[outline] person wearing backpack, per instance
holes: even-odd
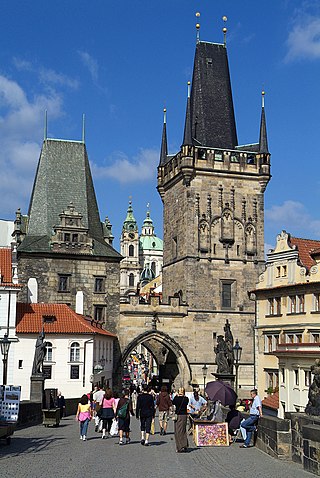
[[[129,395],[129,389],[125,389],[123,392],[123,396],[119,400],[116,411],[116,418],[118,419],[119,439],[119,445],[123,445],[124,443],[129,444],[130,442],[130,415],[134,416],[131,398],[130,400]],[[124,439],[124,433],[125,435],[125,442]]]

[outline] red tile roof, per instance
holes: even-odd
[[[39,333],[42,329],[44,316],[54,317],[53,322],[44,322],[44,332],[48,334],[96,334],[113,337],[117,337],[103,328],[96,322],[86,318],[82,315],[75,313],[70,307],[65,304],[23,303],[17,303],[16,326],[17,333]]]
[[[304,239],[300,238],[290,237],[290,241],[291,245],[296,245],[299,252],[299,256],[301,261],[304,266],[310,269],[312,265],[316,264],[316,263],[312,256],[312,252],[320,248],[320,241],[316,240]]]
[[[9,248],[0,248],[0,270],[2,278],[2,283],[11,284],[12,282],[12,260],[11,249]]]
[[[279,408],[279,392],[276,392],[271,395],[269,395],[263,400],[262,401],[262,405],[268,408],[276,410]]]

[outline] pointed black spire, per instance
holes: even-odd
[[[188,83],[188,90],[187,105],[186,112],[185,125],[184,132],[183,145],[189,145],[189,146],[193,145],[192,136],[191,112],[190,91],[190,80]]]
[[[161,146],[160,159],[160,166],[164,165],[166,161],[168,153],[167,142],[166,122],[166,109],[165,107],[163,111],[164,113],[164,118],[163,129]]]
[[[216,44],[199,41],[196,45],[196,49],[193,72],[191,96],[190,101],[191,105],[192,135],[193,140],[204,146],[209,147],[225,149],[235,149],[238,143],[237,138],[230,77],[226,47],[222,44]]]
[[[260,127],[259,148],[259,152],[264,153],[269,153],[268,146],[267,135],[266,120],[265,116],[264,99],[265,92],[263,90],[262,93],[262,107],[261,118]]]

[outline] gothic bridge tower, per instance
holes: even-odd
[[[242,383],[244,387],[253,385],[253,342],[254,304],[249,299],[247,292],[255,286],[264,264],[264,193],[270,177],[270,154],[268,148],[263,92],[259,143],[238,145],[226,45],[197,41],[191,86],[189,83],[183,142],[180,150],[175,154],[168,154],[166,116],[164,121],[160,161],[158,168],[158,190],[163,202],[164,218],[163,300],[166,304],[172,296],[179,295],[188,309],[188,315],[194,328],[202,329],[194,338],[190,323],[178,333],[183,337],[188,335],[190,344],[189,360],[195,364],[214,362],[212,335],[223,333],[223,324],[228,319],[234,334],[243,346]]]

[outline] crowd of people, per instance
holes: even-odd
[[[119,436],[119,445],[130,444],[130,421],[133,416],[140,420],[140,429],[141,433],[140,442],[142,446],[150,446],[150,435],[154,433],[156,412],[158,409],[158,415],[160,435],[165,437],[170,417],[174,424],[174,434],[177,453],[184,453],[188,451],[188,435],[192,429],[192,423],[194,419],[204,418],[214,422],[227,421],[230,442],[232,442],[237,431],[241,430],[244,440],[242,448],[248,448],[259,418],[262,414],[261,401],[255,389],[251,390],[250,414],[249,418],[244,419],[241,413],[242,405],[230,405],[229,410],[224,420],[220,401],[212,403],[199,394],[199,389],[195,389],[192,394],[186,395],[185,389],[181,387],[176,391],[169,393],[165,384],[158,393],[145,383],[140,390],[125,388],[120,399],[110,388],[104,389],[96,386],[94,391],[82,396],[77,409],[76,418],[80,423],[80,439],[86,441],[89,422],[94,419],[96,432],[101,432],[101,438],[106,439],[112,436]]]

